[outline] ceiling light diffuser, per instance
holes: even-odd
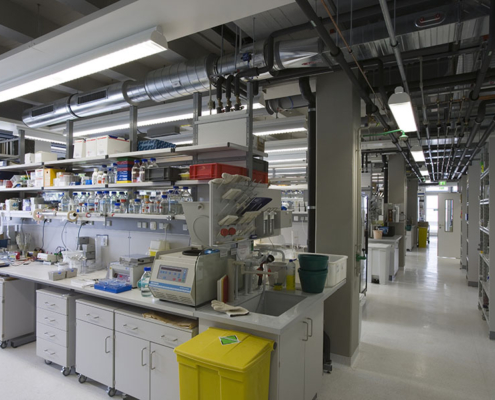
[[[425,158],[422,147],[420,146],[413,146],[410,151],[413,157],[416,162],[425,162]]]
[[[98,48],[24,76],[0,87],[0,102],[2,102],[16,98],[61,84],[133,61],[167,50],[167,42],[159,26]]]
[[[306,147],[300,147],[298,148],[289,148],[279,149],[265,150],[265,153],[276,153],[293,152],[302,151],[306,151],[309,149]]]
[[[390,97],[388,102],[389,106],[398,125],[401,130],[405,132],[413,132],[417,131],[417,127],[412,106],[411,99],[408,93],[404,92],[402,87],[398,86],[395,90],[395,93]]]
[[[420,168],[420,171],[421,175],[426,176],[430,175],[429,174],[428,168],[425,166],[424,166]]]
[[[290,133],[303,132],[307,132],[307,129],[303,127],[299,128],[285,129],[266,131],[256,132],[253,133],[254,136],[265,136],[279,134]]]

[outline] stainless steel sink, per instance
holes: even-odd
[[[239,304],[241,306],[249,310],[250,312],[278,317],[307,298],[304,296],[282,292],[268,290],[258,296],[257,296]]]

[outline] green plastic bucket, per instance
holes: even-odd
[[[308,293],[321,293],[324,289],[328,272],[328,270],[315,272],[316,271],[304,271],[300,267],[298,271],[300,280],[302,291]]]
[[[320,271],[328,269],[328,265],[329,257],[324,255],[310,254],[299,254],[298,258],[300,266],[304,271]]]

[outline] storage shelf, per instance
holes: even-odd
[[[485,317],[486,321],[488,325],[489,326],[490,326],[489,319],[489,311],[484,308],[483,306],[483,302],[482,298],[479,298],[479,302],[481,309],[482,312]]]
[[[481,231],[486,234],[489,235],[489,229],[484,227],[480,226],[480,231]]]
[[[34,170],[39,168],[43,166],[45,164],[41,163],[35,163],[33,164],[15,164],[7,166],[0,167],[0,172],[3,171],[22,171],[22,172]]]
[[[108,218],[130,219],[149,220],[186,220],[185,215],[167,215],[145,214],[112,214],[102,215],[98,213],[78,213],[78,220],[87,221],[104,221]],[[22,218],[33,218],[31,211],[1,211],[1,217]],[[67,212],[60,212],[47,209],[46,212],[49,213],[55,212],[57,215],[47,215],[45,219],[66,219],[67,215]]]
[[[181,155],[178,153],[176,153],[174,149],[170,148],[163,148],[165,149],[160,149],[140,151],[128,152],[112,154],[107,156],[107,158],[113,160],[117,160],[118,158],[122,158],[129,157],[142,159],[152,157],[154,158],[159,157],[169,157]]]
[[[480,280],[481,285],[483,290],[488,298],[490,298],[490,292],[489,283],[484,281]]]
[[[80,166],[80,164],[85,164],[85,168],[89,168],[94,167],[95,164],[103,164],[108,161],[108,156],[99,156],[95,157],[88,157],[72,159],[66,159],[54,161],[49,161],[44,163],[44,166],[58,167],[67,166]]]
[[[159,220],[164,220],[168,221],[173,220],[186,220],[185,215],[181,214],[182,215],[167,215],[145,214],[107,214],[107,218],[130,219],[136,219]]]
[[[485,253],[480,253],[480,256],[484,261],[487,265],[488,266],[490,266],[490,263],[489,258],[488,258],[483,254]]]
[[[203,153],[214,152],[233,151],[248,152],[248,147],[228,142],[225,144],[199,145],[193,146],[181,147],[175,154],[190,155],[195,155]],[[268,154],[255,149],[253,151],[253,155],[267,158]]]
[[[489,168],[487,168],[481,175],[481,179],[485,178],[489,173]]]
[[[20,192],[39,192],[43,191],[43,188],[37,187],[39,188],[29,187],[23,187],[19,188],[0,188],[0,192],[13,192],[11,193]]]
[[[484,199],[480,200],[480,205],[489,205],[490,203],[489,199]]]

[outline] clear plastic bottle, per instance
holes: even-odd
[[[90,192],[87,198],[87,200],[86,202],[88,207],[87,208],[87,212],[95,212],[95,194],[94,192]]]
[[[135,160],[134,162],[134,166],[132,168],[131,172],[132,182],[135,183],[139,182],[140,164],[139,160]]]
[[[94,170],[92,176],[92,185],[96,185],[98,180],[98,172],[99,174],[98,168],[94,168]]]
[[[101,203],[103,195],[103,192],[101,191],[97,191],[95,196],[94,205],[95,212],[100,213],[101,211]]]
[[[128,200],[127,196],[125,192],[119,192],[119,199],[121,211],[121,213],[127,213],[128,211]]]
[[[161,198],[159,209],[159,213],[162,215],[166,215],[168,212],[168,200],[167,195],[162,195]]]
[[[289,263],[287,264],[286,285],[286,289],[289,290],[293,291],[296,289],[295,284],[295,272],[296,268],[294,262],[297,260],[293,259],[290,259]]]
[[[139,169],[139,182],[145,182],[147,178],[146,169],[147,171],[148,165],[147,159],[142,159],[141,165]]]
[[[60,212],[65,212],[69,211],[69,204],[70,200],[68,196],[64,191],[60,200],[58,208]]]
[[[138,283],[138,287],[139,287],[141,291],[141,295],[144,297],[149,297],[151,296],[151,292],[149,288],[149,284],[151,277],[151,267],[145,267],[144,269],[144,273]]]

